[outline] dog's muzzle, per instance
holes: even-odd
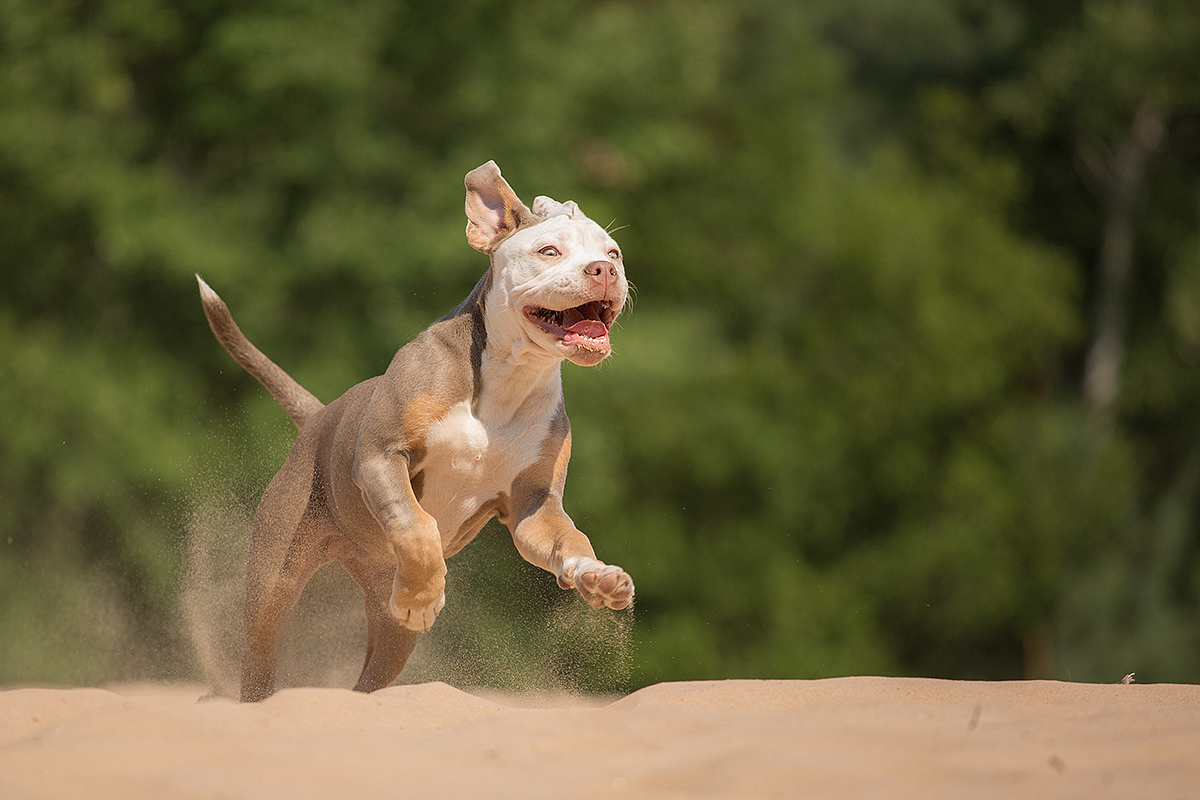
[[[596,351],[606,352],[611,349],[609,335],[612,324],[618,313],[611,301],[593,301],[575,307],[559,310],[555,310],[538,307],[527,307],[524,312],[526,317],[542,330],[567,345],[573,345]]]

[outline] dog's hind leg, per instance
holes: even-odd
[[[303,541],[313,534],[317,524],[305,518],[295,535],[294,544],[273,574],[263,574],[259,571],[247,576],[246,599],[243,620],[246,644],[242,667],[241,700],[246,703],[262,700],[274,691],[275,685],[278,640],[282,626],[305,586],[317,570],[331,560],[324,547],[314,541]]]
[[[395,569],[389,562],[378,563],[356,553],[343,556],[342,562],[347,571],[363,590],[367,622],[367,650],[363,668],[354,690],[364,692],[371,692],[389,685],[397,678],[414,649],[419,633],[404,626],[391,611],[390,605]]]
[[[309,580],[319,567],[332,560],[331,545],[333,531],[322,503],[310,496],[313,483],[313,460],[299,449],[293,451],[266,491],[256,512],[247,567],[243,619],[245,646],[242,665],[241,700],[246,703],[261,700],[274,692],[278,641],[283,623]]]

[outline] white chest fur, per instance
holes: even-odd
[[[476,515],[480,508],[509,492],[515,477],[537,460],[549,426],[548,418],[532,421],[518,418],[499,421],[477,413],[467,401],[452,407],[443,418],[428,430],[425,441],[426,455],[417,470],[424,473],[423,488],[420,504],[437,522],[444,546],[456,549],[466,543],[457,541],[462,527]]]

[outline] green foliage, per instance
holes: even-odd
[[[201,604],[222,619],[197,619],[197,567],[225,552],[294,435],[279,409],[212,341],[195,296],[195,271],[223,294],[250,338],[325,401],[384,368],[396,348],[465,296],[486,264],[463,240],[462,174],[493,157],[520,194],[572,198],[603,225],[615,221],[638,295],[615,332],[617,355],[598,370],[565,370],[575,440],[567,507],[604,557],[629,569],[639,586],[635,615],[591,615],[517,558],[497,525],[451,563],[451,604],[414,661],[413,678],[612,691],[663,679],[825,676],[868,672],[949,676],[1200,679],[1196,457],[1200,300],[1195,84],[1197,12],[1184,0],[1077,2],[1059,8],[1013,1],[784,3],[470,0],[451,4],[318,0],[7,2],[0,16],[0,431],[0,682],[96,682],[120,677],[193,675],[229,654],[197,632],[231,633],[229,586]],[[1118,421],[1105,436],[1088,427],[1077,366],[1090,335],[1103,214],[1093,169],[1150,101],[1166,128],[1145,184]],[[338,586],[314,589],[312,614],[346,600]],[[349,664],[361,657],[352,633],[334,649]],[[199,536],[214,524],[229,527],[224,539]]]

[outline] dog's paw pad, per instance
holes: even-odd
[[[633,602],[634,586],[631,577],[619,567],[602,563],[590,558],[578,557],[564,563],[558,582],[565,588],[574,587],[589,604],[596,608],[624,609]]]
[[[401,624],[405,627],[418,632],[425,632],[429,631],[440,612],[444,607],[446,601],[444,592],[433,602],[421,607],[412,607],[398,604],[393,596],[391,604],[391,612]]]

